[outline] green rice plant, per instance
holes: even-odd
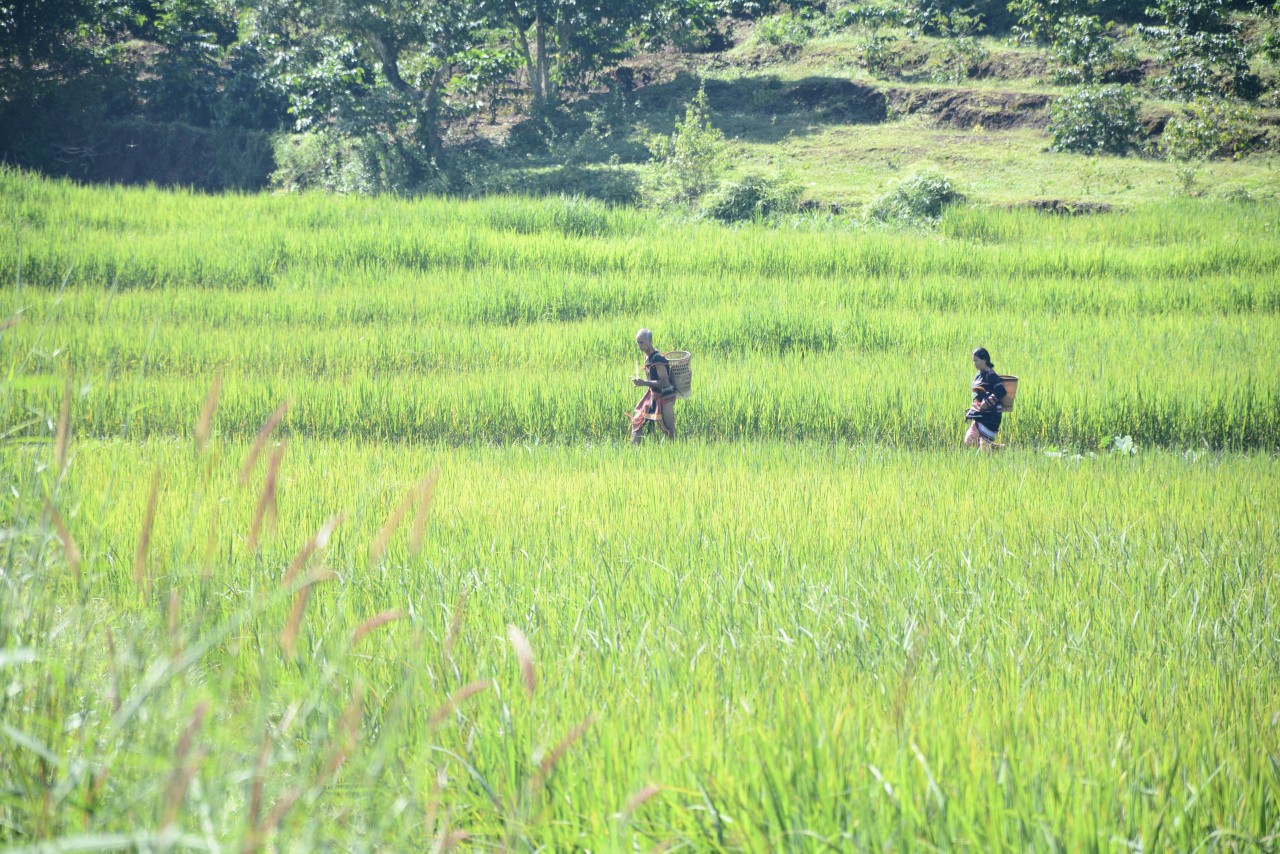
[[[643,453],[601,446],[414,447],[293,438],[276,472],[276,520],[252,548],[244,535],[260,514],[274,435],[242,485],[246,442],[221,439],[222,401],[217,401],[210,443],[80,439],[73,417],[63,468],[50,441],[6,446],[0,461],[11,488],[0,497],[8,530],[0,606],[6,783],[0,839],[21,845],[350,846],[417,848],[457,844],[564,848],[656,844],[774,848],[809,838],[837,846],[1026,848],[1046,838],[1073,849],[1120,834],[1147,847],[1193,848],[1228,835],[1262,847],[1276,831],[1276,792],[1269,762],[1275,650],[1269,642],[1280,521],[1269,493],[1277,462],[1266,455],[1191,455],[1163,451],[1071,458],[1015,449],[1000,457],[858,445],[684,442]]]
[[[653,849],[1030,849],[1268,847],[1280,832],[1274,706],[1277,511],[1279,254],[1272,203],[1182,200],[1076,219],[952,204],[931,231],[795,231],[749,223],[731,229],[573,200],[222,196],[75,186],[0,171],[0,369],[0,846],[23,848]],[[694,396],[677,407],[681,441],[625,446],[636,328],[696,354]],[[976,344],[1023,380],[999,456],[958,448]]]

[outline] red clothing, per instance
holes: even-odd
[[[650,388],[638,403],[631,420],[633,430],[642,429],[647,421],[655,422],[667,436],[671,436],[662,418],[662,409],[666,398],[655,390]]]

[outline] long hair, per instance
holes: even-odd
[[[973,351],[972,355],[977,357],[984,361],[988,365],[989,369],[994,371],[995,366],[990,357],[988,350],[984,347],[978,347]]]

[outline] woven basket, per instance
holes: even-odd
[[[671,381],[676,390],[677,399],[689,398],[691,394],[691,381],[692,377],[690,364],[691,354],[687,351],[672,351],[664,354],[668,360],[668,368]]]
[[[1012,376],[1000,375],[999,377],[1005,388],[1006,395],[1001,402],[1002,409],[1006,412],[1013,409],[1019,380],[1018,376]]]

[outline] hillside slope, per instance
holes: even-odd
[[[1168,120],[1185,109],[1184,104],[1155,97],[1152,84],[1166,72],[1153,58],[1141,56],[1127,81],[1141,94],[1142,149],[1125,156],[1089,156],[1051,151],[1047,127],[1052,102],[1073,88],[1053,82],[1053,59],[1045,49],[1011,45],[1007,39],[978,38],[967,49],[972,55],[956,59],[953,40],[904,35],[891,43],[895,60],[877,75],[867,69],[865,36],[851,30],[778,47],[763,41],[754,22],[740,22],[730,32],[732,44],[722,51],[691,53],[672,49],[631,59],[614,71],[615,80],[565,116],[549,133],[535,122],[514,117],[474,120],[451,130],[456,145],[479,139],[483,147],[517,155],[517,163],[504,156],[501,190],[580,193],[618,200],[635,191],[649,153],[642,142],[651,135],[668,133],[700,86],[705,86],[713,122],[732,142],[729,172],[756,169],[778,172],[803,184],[806,209],[837,213],[855,210],[902,177],[926,166],[941,168],[973,202],[1081,211],[1100,210],[1183,195],[1243,196],[1273,199],[1280,196],[1277,147],[1280,122],[1273,82],[1266,76],[1269,91],[1253,105],[1260,125],[1252,152],[1238,159],[1176,161],[1162,156],[1158,139]]]

